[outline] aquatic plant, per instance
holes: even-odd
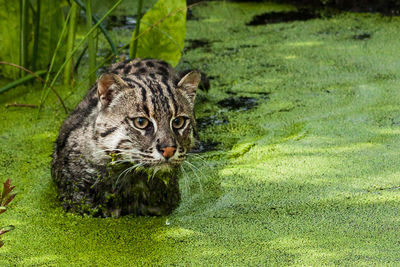
[[[8,64],[0,65],[0,76],[14,79],[18,79],[0,89],[1,93],[32,79],[32,75],[25,77],[25,72],[21,71],[22,67],[38,75],[46,75],[39,106],[40,111],[50,91],[63,73],[64,85],[72,91],[84,82],[91,84],[95,81],[96,73],[98,69],[112,60],[118,58],[118,54],[126,47],[130,46],[130,57],[155,58],[164,60],[174,66],[178,63],[183,50],[186,27],[186,12],[187,8],[185,0],[158,0],[153,7],[142,16],[142,0],[138,1],[137,23],[130,42],[117,49],[102,23],[124,0],[116,0],[100,19],[93,15],[92,0],[86,0],[85,4],[79,0],[70,1],[26,0],[11,2],[0,0],[0,28],[3,22],[8,24],[1,28],[8,29],[0,34],[0,49],[6,52],[0,55],[0,60]],[[110,54],[103,62],[96,63],[98,35],[95,31],[101,32],[110,46]],[[80,77],[81,82],[75,86],[73,72],[81,62],[82,55],[87,52],[89,56],[89,73],[84,77]],[[77,23],[80,8],[86,13],[86,28],[82,38],[76,41]],[[142,20],[143,27],[138,28]],[[87,43],[87,49],[82,47]],[[76,55],[77,61],[73,62]],[[17,64],[21,68],[15,68]],[[11,31],[10,28],[17,29]]]
[[[11,194],[11,192],[14,188],[16,186],[11,186],[11,182],[8,178],[4,183],[2,192],[0,196],[0,214],[4,213],[7,209],[8,204],[13,200],[16,195],[17,194]],[[1,235],[14,229],[12,225],[0,228],[0,246],[1,248],[4,244],[4,243],[1,239]]]

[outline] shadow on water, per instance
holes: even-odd
[[[207,52],[211,52],[211,43],[209,40],[205,39],[189,39],[188,41],[187,39],[188,45],[185,46],[185,51],[188,51],[201,48],[202,49]]]
[[[353,41],[354,40],[361,40],[359,41],[365,40],[369,40],[371,38],[371,34],[369,33],[361,33],[363,34],[359,34],[352,36]]]
[[[259,15],[255,15],[249,23],[246,24],[249,26],[254,26],[270,24],[285,22],[300,21],[304,21],[317,18],[321,18],[320,14],[314,10],[308,9],[299,9],[298,11],[278,12],[272,12],[264,13]]]
[[[214,149],[218,148],[216,147],[222,143],[210,140],[201,140],[197,141],[194,147],[190,152],[191,153],[204,153],[206,152],[216,150]]]
[[[198,130],[202,130],[208,127],[209,126],[216,126],[225,124],[229,123],[229,121],[225,116],[211,115],[212,116],[203,117],[196,119],[197,124],[197,128]]]
[[[216,103],[220,106],[220,107],[239,112],[240,111],[245,111],[249,110],[253,108],[257,105],[259,99],[255,98],[243,96],[239,96],[241,97],[232,97],[226,98]]]

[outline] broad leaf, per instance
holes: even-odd
[[[144,58],[154,58],[164,60],[174,66],[178,64],[183,49],[186,30],[186,0],[159,0],[142,18],[141,22],[138,46],[137,57]]]

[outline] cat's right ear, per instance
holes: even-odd
[[[196,97],[196,91],[198,87],[201,80],[201,75],[199,71],[193,70],[195,71],[191,71],[184,76],[183,77],[178,83],[178,88],[180,88],[185,94],[191,105],[194,105],[195,95]]]
[[[107,73],[105,73],[100,76],[97,82],[97,90],[99,101],[101,102],[102,106],[107,106],[112,100],[115,95],[117,90],[122,87],[127,86],[125,82],[121,79],[121,77],[115,74]]]

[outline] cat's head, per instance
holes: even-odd
[[[104,74],[97,80],[97,88],[99,101],[98,106],[99,111],[95,122],[95,137],[97,146],[105,153],[101,154],[106,157],[112,153],[117,155],[117,159],[149,167],[171,168],[177,166],[184,161],[187,153],[191,148],[194,142],[194,135],[195,121],[193,109],[196,92],[201,76],[199,72],[192,71],[180,79],[156,74],[151,76],[145,75],[128,75]]]

